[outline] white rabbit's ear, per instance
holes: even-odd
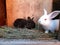
[[[49,15],[51,19],[57,16],[60,12],[60,11],[54,11],[51,13],[47,15]]]
[[[45,8],[44,11],[44,15],[47,15],[47,12]]]

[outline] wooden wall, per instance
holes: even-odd
[[[2,26],[6,24],[5,21],[6,23],[5,16],[5,9],[4,0],[0,0],[0,26]]]
[[[56,10],[60,10],[60,0],[53,0],[53,11]]]
[[[28,16],[33,17],[34,17],[34,20],[37,24],[37,21],[39,18],[43,13],[43,9],[46,8],[49,14],[50,11],[51,13],[52,7],[52,0],[6,0],[7,12],[7,25],[9,26],[13,26],[13,21],[14,23],[15,19],[20,18],[27,18]]]

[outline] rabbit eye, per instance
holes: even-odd
[[[43,19],[46,20],[48,19]]]

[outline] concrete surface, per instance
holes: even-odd
[[[46,40],[42,40],[38,41],[40,40],[35,40],[23,39],[0,39],[0,45],[60,45],[60,42],[56,40],[49,40],[51,41]]]

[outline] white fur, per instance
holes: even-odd
[[[59,29],[59,20],[52,20],[52,18],[56,17],[60,12],[60,11],[54,11],[49,14],[47,14],[47,12],[44,8],[44,15],[39,18],[38,23],[40,23],[46,31],[44,32],[47,33],[48,33],[49,29],[51,32],[55,32],[54,31]]]

